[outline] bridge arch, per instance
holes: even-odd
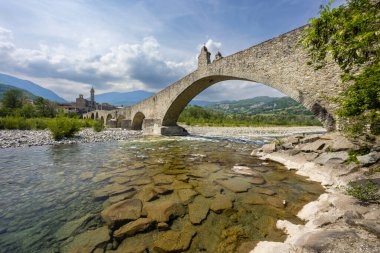
[[[141,112],[137,112],[134,116],[132,120],[132,124],[131,128],[134,130],[142,130],[143,122],[145,118],[145,115]]]
[[[94,113],[91,113],[91,119],[94,119],[95,116]]]
[[[95,117],[95,119],[98,119],[99,117],[98,112],[96,112]]]
[[[104,125],[105,124],[104,117],[102,115],[100,118],[100,122]]]
[[[250,77],[243,73],[241,76],[233,76],[213,75],[201,78],[193,82],[176,97],[171,103],[165,113],[162,122],[162,126],[177,126],[177,121],[181,113],[192,99],[209,87],[220,82],[230,80],[242,80],[246,81],[257,82],[255,79]],[[317,102],[311,101],[299,91],[290,87],[285,84],[268,84],[264,83],[264,85],[271,87],[287,95],[291,98],[298,102],[313,113],[316,116],[326,129],[331,130],[335,130],[335,120],[332,114],[327,109]]]

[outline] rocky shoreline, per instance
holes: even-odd
[[[86,128],[77,133],[73,138],[65,138],[59,141],[55,141],[52,136],[49,130],[0,130],[0,149],[7,148],[29,147],[32,146],[53,145],[64,144],[88,143],[93,142],[103,142],[125,140],[129,139],[129,138],[142,136],[141,131],[125,130],[117,128],[108,128],[100,132],[94,132],[91,128]]]
[[[380,148],[379,141],[373,146],[369,154],[357,157],[359,164],[353,163],[345,163],[349,157],[348,151],[359,149],[358,144],[336,133],[327,133],[322,135],[294,136],[283,139],[276,143],[267,144],[251,153],[264,160],[268,159],[282,163],[290,170],[296,170],[298,174],[306,176],[311,180],[320,182],[326,188],[326,193],[322,194],[319,199],[304,206],[297,216],[306,222],[305,225],[297,225],[285,220],[278,220],[276,225],[278,229],[284,230],[288,235],[286,242],[277,242],[261,241],[250,253],[269,253],[273,252],[292,253],[305,252],[309,253],[320,252],[344,252],[355,253],[359,252],[374,253],[380,251],[380,212],[379,203],[361,203],[353,197],[346,194],[345,189],[350,181],[359,182],[370,179],[380,186],[380,172],[369,173],[371,168],[379,168],[380,162]]]

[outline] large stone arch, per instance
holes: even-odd
[[[143,122],[145,118],[145,115],[141,112],[137,112],[134,116],[132,122],[131,128],[134,130],[142,130],[143,126]]]
[[[335,122],[339,122],[336,117],[339,106],[330,98],[335,97],[345,90],[347,86],[342,85],[341,78],[342,73],[338,65],[331,59],[327,59],[326,65],[317,71],[310,65],[308,53],[298,44],[303,35],[302,31],[306,27],[301,27],[226,57],[219,55],[212,61],[206,47],[202,48],[198,60],[198,69],[168,86],[156,94],[130,107],[124,108],[119,112],[125,116],[124,125],[129,128],[136,129],[143,129],[146,133],[170,135],[181,135],[186,133],[183,128],[177,126],[176,122],[180,114],[187,104],[198,94],[210,86],[219,82],[229,80],[242,80],[265,84],[284,93],[307,108],[317,116],[327,130],[340,129]],[[114,119],[109,122],[116,126],[116,117],[113,111]]]
[[[242,80],[256,82],[256,80],[246,77],[248,76],[243,74],[239,77],[227,76],[218,75],[220,76],[210,76],[202,78],[193,82],[180,93],[178,95],[171,103],[167,109],[162,121],[162,126],[177,126],[177,121],[181,113],[185,108],[190,101],[204,90],[213,85],[220,82],[230,80]],[[334,130],[335,126],[335,120],[332,114],[328,112],[329,111],[317,102],[311,102],[307,99],[305,99],[299,91],[291,88],[285,85],[281,85],[271,84],[270,85],[264,84],[280,91],[301,104],[306,108],[310,110],[320,121],[326,129],[330,130]]]

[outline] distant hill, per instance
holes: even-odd
[[[30,81],[24,80],[8,75],[0,73],[0,83],[13,86],[28,91],[36,96],[39,96],[52,101],[65,103],[63,102],[68,102],[66,101],[50,90],[42,87]]]
[[[150,92],[141,90],[136,90],[138,91],[126,92],[111,92],[95,95],[95,101],[98,103],[108,103],[119,106],[122,105],[126,106],[130,106],[140,102],[151,96],[155,94],[154,92]],[[205,106],[210,104],[214,102],[212,102],[200,100],[192,100],[189,105],[194,105]]]
[[[37,97],[36,96],[28,91],[24,90],[25,89],[20,89],[13,86],[0,83],[0,100],[2,100],[4,93],[8,90],[14,89],[18,89],[22,91],[25,97],[33,100]]]
[[[262,96],[249,99],[234,101],[227,101],[211,104],[204,107],[206,108],[224,112],[228,114],[245,114],[249,115],[260,114],[276,114],[307,115],[312,115],[312,113],[299,103],[288,97],[274,97]]]

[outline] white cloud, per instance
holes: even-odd
[[[220,42],[215,41],[211,39],[208,39],[206,43],[205,44],[206,48],[207,46],[208,51],[212,53],[214,56],[219,50],[220,52],[221,46],[222,48],[222,43]]]
[[[153,37],[146,37],[139,43],[130,44],[126,43],[111,47],[109,50],[98,53],[96,43],[88,39],[83,40],[75,49],[70,49],[63,46],[51,47],[41,43],[37,49],[22,48],[18,48],[14,45],[11,31],[0,27],[0,56],[0,71],[11,73],[19,73],[36,78],[45,78],[45,81],[51,82],[56,79],[61,80],[57,83],[67,84],[71,82],[92,85],[99,90],[109,90],[111,87],[120,91],[129,90],[134,87],[138,87],[150,90],[158,90],[166,86],[180,78],[194,69],[194,64],[193,60],[186,62],[178,62],[174,60],[168,59],[162,54],[159,42]],[[56,87],[55,90],[63,90]]]

